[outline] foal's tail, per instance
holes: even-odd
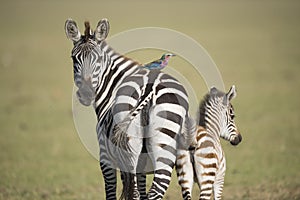
[[[188,115],[186,117],[185,123],[184,121],[182,132],[185,142],[186,147],[195,146],[197,145],[196,136],[196,127],[197,129],[196,123],[194,119]]]

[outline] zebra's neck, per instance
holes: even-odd
[[[209,134],[214,135],[218,138],[221,136],[221,123],[220,114],[216,109],[214,103],[215,102],[210,101],[210,96],[208,95],[206,96],[205,96],[203,101],[201,102],[199,114],[199,119],[198,124],[206,129]]]
[[[213,118],[206,116],[206,120],[205,118],[206,124],[205,122],[204,128],[205,126],[208,134],[213,135],[217,138],[219,139],[220,138],[221,130],[219,121],[215,118]],[[212,120],[214,121],[209,121]]]
[[[96,95],[94,107],[97,115],[98,119],[101,119],[107,112],[111,107],[112,103],[114,102],[116,89],[117,89],[124,79],[124,78],[128,76],[134,72],[139,68],[140,64],[116,52],[104,41],[100,45],[100,47],[103,52],[104,60],[104,64],[103,69],[104,69],[100,75],[100,83],[96,90]]]

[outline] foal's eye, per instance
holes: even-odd
[[[235,114],[234,113],[233,108],[230,108],[229,110],[229,114],[232,120],[233,119],[235,118]]]

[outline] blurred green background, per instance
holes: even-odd
[[[233,102],[237,114],[236,122],[243,136],[243,141],[238,147],[232,147],[227,143],[223,143],[227,160],[227,169],[224,192],[224,199],[300,199],[300,95],[299,91],[300,83],[300,1],[165,1],[78,1],[2,0],[0,4],[0,24],[1,30],[0,45],[0,93],[0,199],[104,199],[104,186],[98,163],[87,151],[81,143],[74,127],[72,116],[72,99],[73,75],[70,53],[73,44],[65,38],[64,27],[65,20],[70,17],[76,20],[82,31],[84,20],[90,20],[94,27],[100,18],[108,18],[111,26],[110,35],[134,28],[149,26],[170,28],[186,34],[193,38],[205,48],[218,66],[227,89],[233,84],[237,86],[238,96]],[[129,54],[135,59],[143,63],[160,56],[160,52],[152,51]],[[174,175],[171,185],[164,199],[180,199],[180,189]],[[192,80],[192,84],[201,84],[198,95],[199,100],[207,90],[202,80]],[[171,65],[178,68],[186,63],[178,58],[174,58]],[[194,190],[195,200],[199,191]]]

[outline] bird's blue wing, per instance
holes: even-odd
[[[156,69],[161,67],[162,61],[161,60],[158,60],[154,61],[143,66],[146,68],[151,69]]]

